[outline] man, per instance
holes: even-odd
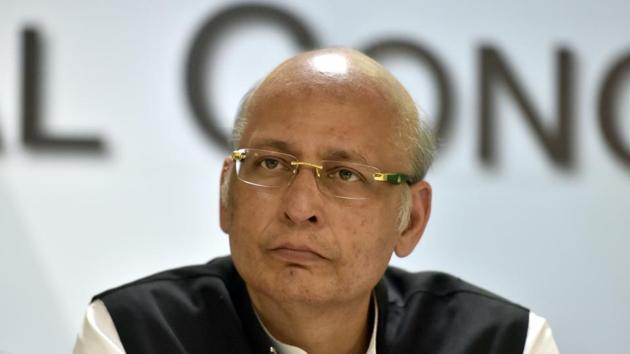
[[[418,119],[418,113],[408,93],[388,71],[365,55],[349,49],[327,49],[300,54],[277,67],[244,98],[234,129],[234,152],[223,162],[220,219],[222,230],[229,235],[231,256],[213,260],[209,264],[167,271],[97,295],[90,307],[74,353],[320,353],[527,354],[558,353],[545,320],[510,302],[443,273],[409,273],[387,266],[393,253],[403,258],[413,251],[428,222],[431,206],[431,186],[423,179],[435,152],[430,132]]]

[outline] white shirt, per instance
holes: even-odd
[[[77,338],[73,354],[125,354],[124,349],[110,314],[102,301],[96,300],[88,306],[82,327]],[[552,335],[552,332],[546,320],[530,311],[528,331],[524,348],[523,354],[560,354]],[[280,342],[270,335],[275,351],[279,354],[305,354],[306,352],[297,347]],[[367,354],[376,354],[376,332],[378,317],[376,310],[372,334]]]
[[[266,333],[270,337],[273,346],[270,352],[280,354],[306,354],[308,353],[301,348],[284,343],[278,340],[269,332],[260,319],[260,317],[256,314],[260,324]],[[374,315],[372,332],[371,337],[368,348],[365,354],[376,354],[376,330],[378,327],[378,304],[375,295],[373,295],[373,311]]]

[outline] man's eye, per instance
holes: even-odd
[[[340,170],[338,173],[340,178],[343,180],[347,181],[351,181],[354,179],[356,179],[356,177],[352,171],[346,170]]]
[[[276,159],[272,158],[266,158],[261,161],[261,166],[269,170],[277,169],[279,167],[280,163],[280,161]]]
[[[344,182],[358,182],[362,181],[361,175],[352,170],[343,168],[338,168],[338,169],[331,171],[328,175],[329,177],[333,179],[337,179]]]

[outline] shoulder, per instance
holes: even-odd
[[[235,278],[239,278],[230,257],[227,256],[214,259],[205,264],[188,266],[167,270],[121,285],[103,292],[95,296],[94,299],[106,299],[115,297],[126,294],[158,291],[161,289],[180,290],[203,283],[206,286],[210,286],[221,287],[226,285]]]
[[[111,289],[96,295],[93,300],[101,299],[115,319],[139,315],[145,318],[153,317],[167,313],[175,319],[185,314],[189,316],[193,314],[201,315],[204,311],[195,311],[203,309],[225,308],[232,300],[231,293],[236,289],[240,289],[242,281],[233,265],[230,257],[221,257],[204,264],[184,267],[163,271]]]
[[[376,289],[379,306],[379,316],[385,319],[383,345],[394,349],[389,352],[404,352],[410,348],[422,348],[421,352],[440,353],[490,353],[495,354],[522,353],[528,330],[529,310],[502,297],[448,274],[440,272],[422,272],[412,273],[390,266]]]
[[[407,306],[419,297],[425,297],[433,299],[436,301],[450,301],[454,298],[459,297],[464,298],[468,301],[487,304],[488,306],[503,307],[527,314],[529,310],[498,295],[463,280],[448,273],[432,271],[416,272],[410,272],[394,267],[389,266],[382,281],[387,289],[388,298],[389,302],[397,306]]]
[[[165,271],[131,282],[96,295],[94,299],[102,300],[113,321],[122,343],[127,352],[174,353],[199,353],[210,347],[218,348],[218,352],[227,352],[236,345],[242,348],[232,352],[244,352],[247,345],[242,334],[239,312],[249,313],[245,287],[234,266],[230,257],[223,257],[212,260],[206,264],[184,267]]]

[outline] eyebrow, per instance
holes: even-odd
[[[333,148],[325,149],[322,160],[333,160],[342,161],[359,162],[364,164],[368,164],[368,160],[358,151],[353,149]],[[293,149],[291,144],[285,141],[271,138],[257,141],[250,145],[252,148],[267,149],[271,148],[280,152],[297,155],[297,152]]]
[[[265,139],[256,142],[250,146],[253,148],[270,148],[278,150],[281,152],[292,154],[293,152],[290,146],[290,144],[284,141],[275,139]]]
[[[333,148],[326,150],[325,156],[326,156],[325,160],[329,160],[352,161],[356,161],[360,162],[364,164],[368,164],[367,160],[359,151]]]

